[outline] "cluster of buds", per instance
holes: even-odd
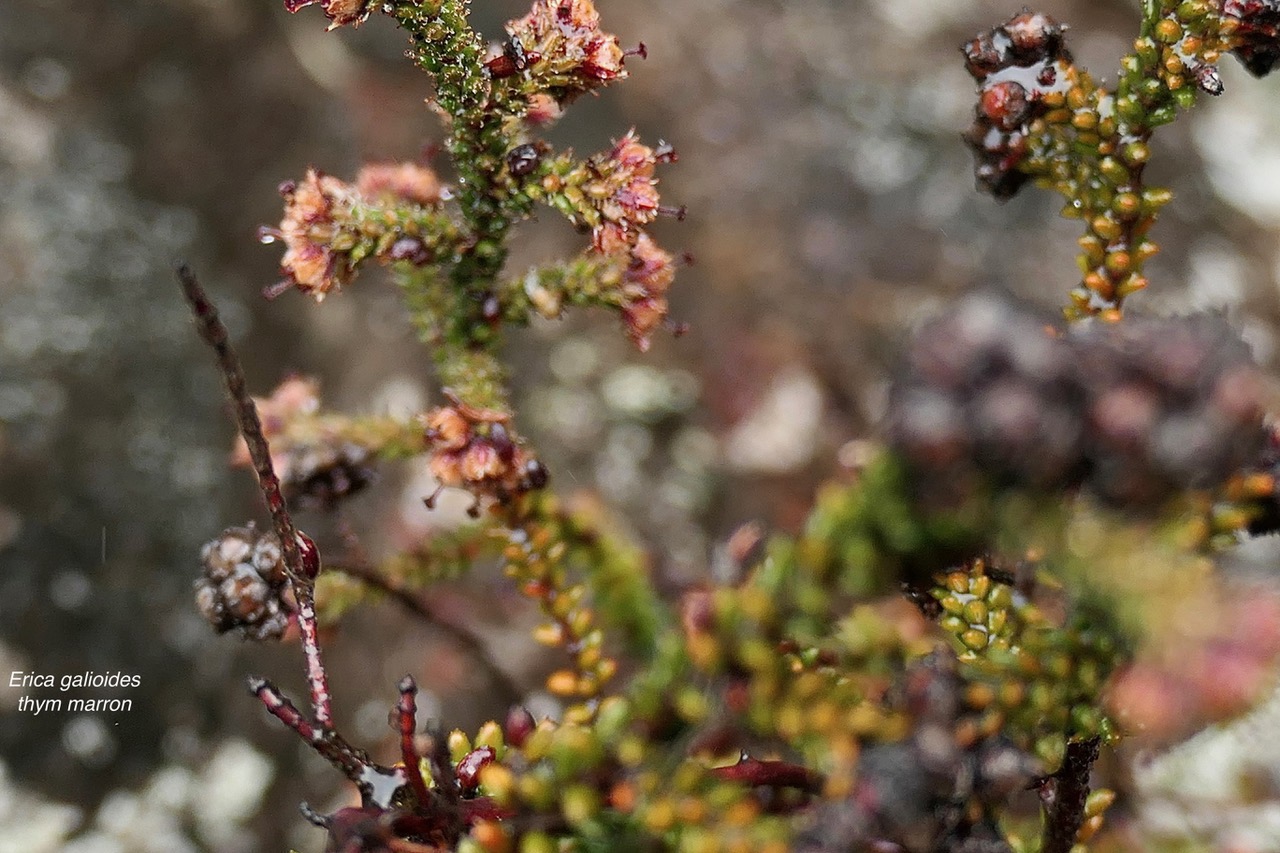
[[[357,26],[367,19],[377,4],[370,0],[284,0],[285,9],[289,12],[294,13],[305,7],[319,3],[325,15],[331,22],[330,29],[349,24]]]
[[[273,295],[293,286],[321,302],[327,294],[351,282],[360,263],[371,256],[381,262],[406,261],[422,265],[433,258],[438,246],[449,239],[453,225],[434,211],[446,195],[436,175],[429,167],[407,164],[374,164],[363,167],[353,185],[310,168],[301,182],[286,182],[279,187],[286,204],[280,227],[260,229],[262,242],[283,241],[286,250],[281,262],[282,281],[267,292]]]
[[[373,481],[375,473],[371,465],[373,454],[369,447],[338,434],[330,434],[322,429],[299,429],[309,423],[316,423],[320,405],[318,382],[312,378],[292,376],[283,381],[268,398],[254,398],[264,435],[271,443],[272,461],[286,499],[293,505],[308,508],[331,508],[339,501],[359,491]],[[246,466],[250,464],[248,448],[243,439],[238,439],[232,455],[233,464]]]
[[[227,529],[217,538],[205,544],[200,552],[204,572],[196,584],[196,603],[201,614],[220,634],[237,629],[244,637],[255,640],[279,639],[287,628],[292,607],[287,598],[287,577],[279,540],[275,533],[260,533],[251,523],[248,527]]]
[[[426,437],[431,450],[430,470],[442,489],[448,487],[462,488],[472,493],[476,500],[472,512],[478,512],[480,501],[487,496],[503,503],[514,496],[545,486],[548,478],[547,470],[521,443],[518,437],[509,429],[510,413],[477,408],[452,397],[450,405],[434,409],[425,416]],[[434,503],[434,494],[427,502]]]
[[[509,37],[500,54],[490,58],[486,64],[491,74],[500,78],[522,73],[535,82],[540,90],[529,104],[534,123],[542,123],[558,115],[559,107],[580,95],[626,77],[624,63],[627,53],[621,46],[617,37],[600,29],[599,15],[591,0],[535,0],[530,13],[505,25]]]
[[[1196,89],[1214,96],[1222,94],[1224,86],[1217,69],[1217,64],[1224,49],[1232,45],[1230,34],[1234,27],[1228,14],[1221,17],[1205,1],[1181,4],[1169,12],[1152,28],[1149,34],[1135,42],[1136,55],[1142,64],[1155,61],[1160,80],[1171,96],[1182,106],[1191,106],[1191,92]],[[1146,108],[1156,107],[1159,99],[1148,95]],[[1127,111],[1132,113],[1132,106],[1124,105]]]
[[[992,295],[965,298],[950,314],[923,327],[910,351],[906,368],[892,390],[888,425],[891,442],[917,472],[922,495],[950,503],[961,500],[982,483],[1060,489],[1082,484],[1107,501],[1128,506],[1153,506],[1179,491],[1216,487],[1259,454],[1263,443],[1263,386],[1247,345],[1222,317],[1209,315],[1163,319],[1132,319],[1121,324],[1075,324],[1067,337],[1055,337],[1037,315]]]
[[[1023,12],[1002,25],[980,35],[964,46],[967,70],[981,86],[975,121],[964,137],[975,153],[975,172],[979,186],[1000,199],[1007,199],[1017,192],[1029,176],[1018,168],[1028,154],[1030,122],[1050,109],[1062,106],[1071,85],[1071,58],[1065,47],[1062,25],[1042,13]]]
[[[534,637],[542,645],[562,649],[571,657],[572,665],[551,673],[546,682],[548,691],[559,698],[574,703],[565,710],[565,720],[577,724],[587,724],[594,714],[602,691],[617,671],[617,661],[605,653],[603,632],[598,627],[595,605],[589,598],[587,584],[567,582],[562,561],[566,550],[564,540],[556,537],[553,527],[531,523],[510,533],[503,555],[505,562],[504,573],[514,581],[525,596],[537,602],[545,620],[534,632]]]
[[[1009,585],[992,577],[980,559],[968,568],[939,576],[930,594],[941,609],[940,627],[956,638],[967,684],[964,698],[970,708],[981,715],[981,727],[1002,732],[1020,747],[1033,753],[1051,772],[1061,763],[1068,741],[1098,738],[1108,742],[1118,736],[1113,723],[1099,711],[1099,698],[1108,677],[1120,663],[1119,648],[1106,632],[1089,632],[1074,624],[1059,628],[1034,604],[1014,592]]]
[[[1235,24],[1230,38],[1233,45],[1232,52],[1252,74],[1261,78],[1271,72],[1280,59],[1280,0],[1226,0],[1222,4],[1222,14],[1226,20]]]

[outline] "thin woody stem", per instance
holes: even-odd
[[[368,756],[348,743],[333,731],[315,725],[273,684],[265,679],[252,676],[248,683],[251,692],[262,702],[269,712],[297,734],[352,781],[359,781],[364,771],[372,766]]]
[[[234,404],[234,413],[238,427],[246,443],[273,525],[281,543],[285,565],[295,585],[295,593],[305,587],[309,594],[311,583],[305,575],[297,542],[297,530],[289,514],[270,456],[268,441],[265,436],[238,357],[230,344],[228,331],[191,268],[184,263],[178,266],[177,273],[187,300],[193,312],[201,337],[214,349],[229,396]]]
[[[177,274],[201,335],[215,352],[228,393],[233,403],[237,425],[249,451],[262,493],[280,542],[286,570],[298,607],[298,620],[307,668],[315,724],[326,731],[332,728],[331,696],[319,646],[312,580],[319,569],[319,558],[313,542],[298,531],[291,518],[271,460],[269,447],[239,359],[230,343],[228,331],[192,269],[185,263],[178,265]]]
[[[1090,772],[1100,753],[1100,739],[1094,738],[1087,740],[1068,743],[1061,768],[1053,776],[1052,801],[1046,805],[1046,817],[1041,853],[1068,853],[1074,847],[1078,833],[1085,819],[1085,807],[1090,788],[1089,783]]]

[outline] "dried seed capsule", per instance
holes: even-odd
[[[261,533],[252,525],[242,528],[228,528],[221,536],[201,547],[203,575],[196,583],[196,604],[203,617],[220,633],[235,630],[252,639],[278,639],[287,627],[289,607],[285,599],[285,571],[278,539],[274,533]]]
[[[289,446],[280,466],[283,474],[282,488],[289,503],[305,508],[331,509],[340,501],[362,490],[375,479],[375,471],[370,465],[371,455],[367,447],[351,442],[296,445]]]

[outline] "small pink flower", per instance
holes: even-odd
[[[545,483],[545,471],[505,426],[509,418],[505,413],[473,408],[455,400],[450,405],[434,409],[425,416],[426,436],[432,452],[429,469],[441,487],[454,487],[469,490],[476,499],[476,508],[483,497],[504,501]]]
[[[608,153],[593,157],[587,164],[592,173],[583,188],[585,196],[592,200],[602,218],[628,229],[649,223],[662,211],[655,173],[658,157],[653,149],[639,141],[632,130],[614,145]]]
[[[350,279],[352,273],[329,245],[340,229],[334,218],[336,202],[350,194],[350,188],[339,180],[310,168],[301,183],[285,185],[282,189],[286,202],[284,215],[277,235],[285,242],[286,250],[281,262],[281,271],[299,289],[321,301],[328,292],[339,288]]]
[[[648,349],[651,334],[661,327],[668,314],[667,292],[675,279],[674,257],[660,247],[643,231],[627,231],[615,225],[606,225],[596,231],[592,249],[597,253],[616,258],[622,266],[618,305],[622,311],[625,328],[629,338],[643,351]]]
[[[563,111],[556,99],[547,94],[539,93],[533,95],[529,98],[525,114],[525,121],[531,125],[537,127],[551,124],[559,118]]]
[[[591,0],[536,0],[528,15],[507,24],[507,30],[513,41],[518,42],[521,56],[532,78],[544,80],[561,101],[627,76],[623,66],[626,54],[616,37],[600,30],[598,13]]]
[[[393,200],[403,200],[429,207],[439,204],[442,199],[442,185],[436,173],[428,167],[412,163],[378,163],[363,166],[357,175],[356,190],[361,196],[371,199],[389,196]]]

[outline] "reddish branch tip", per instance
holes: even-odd
[[[738,782],[754,787],[784,787],[793,788],[813,794],[821,793],[825,783],[821,774],[798,765],[776,760],[760,760],[744,757],[737,764],[713,769],[712,773],[720,779]]]
[[[536,722],[532,714],[522,706],[514,706],[509,710],[504,723],[504,739],[510,745],[520,749],[536,728]]]
[[[425,807],[431,800],[431,795],[419,770],[420,756],[417,751],[414,741],[417,711],[416,704],[417,686],[412,676],[406,675],[397,683],[400,696],[397,706],[398,725],[400,740],[401,758],[409,784],[419,804]]]

